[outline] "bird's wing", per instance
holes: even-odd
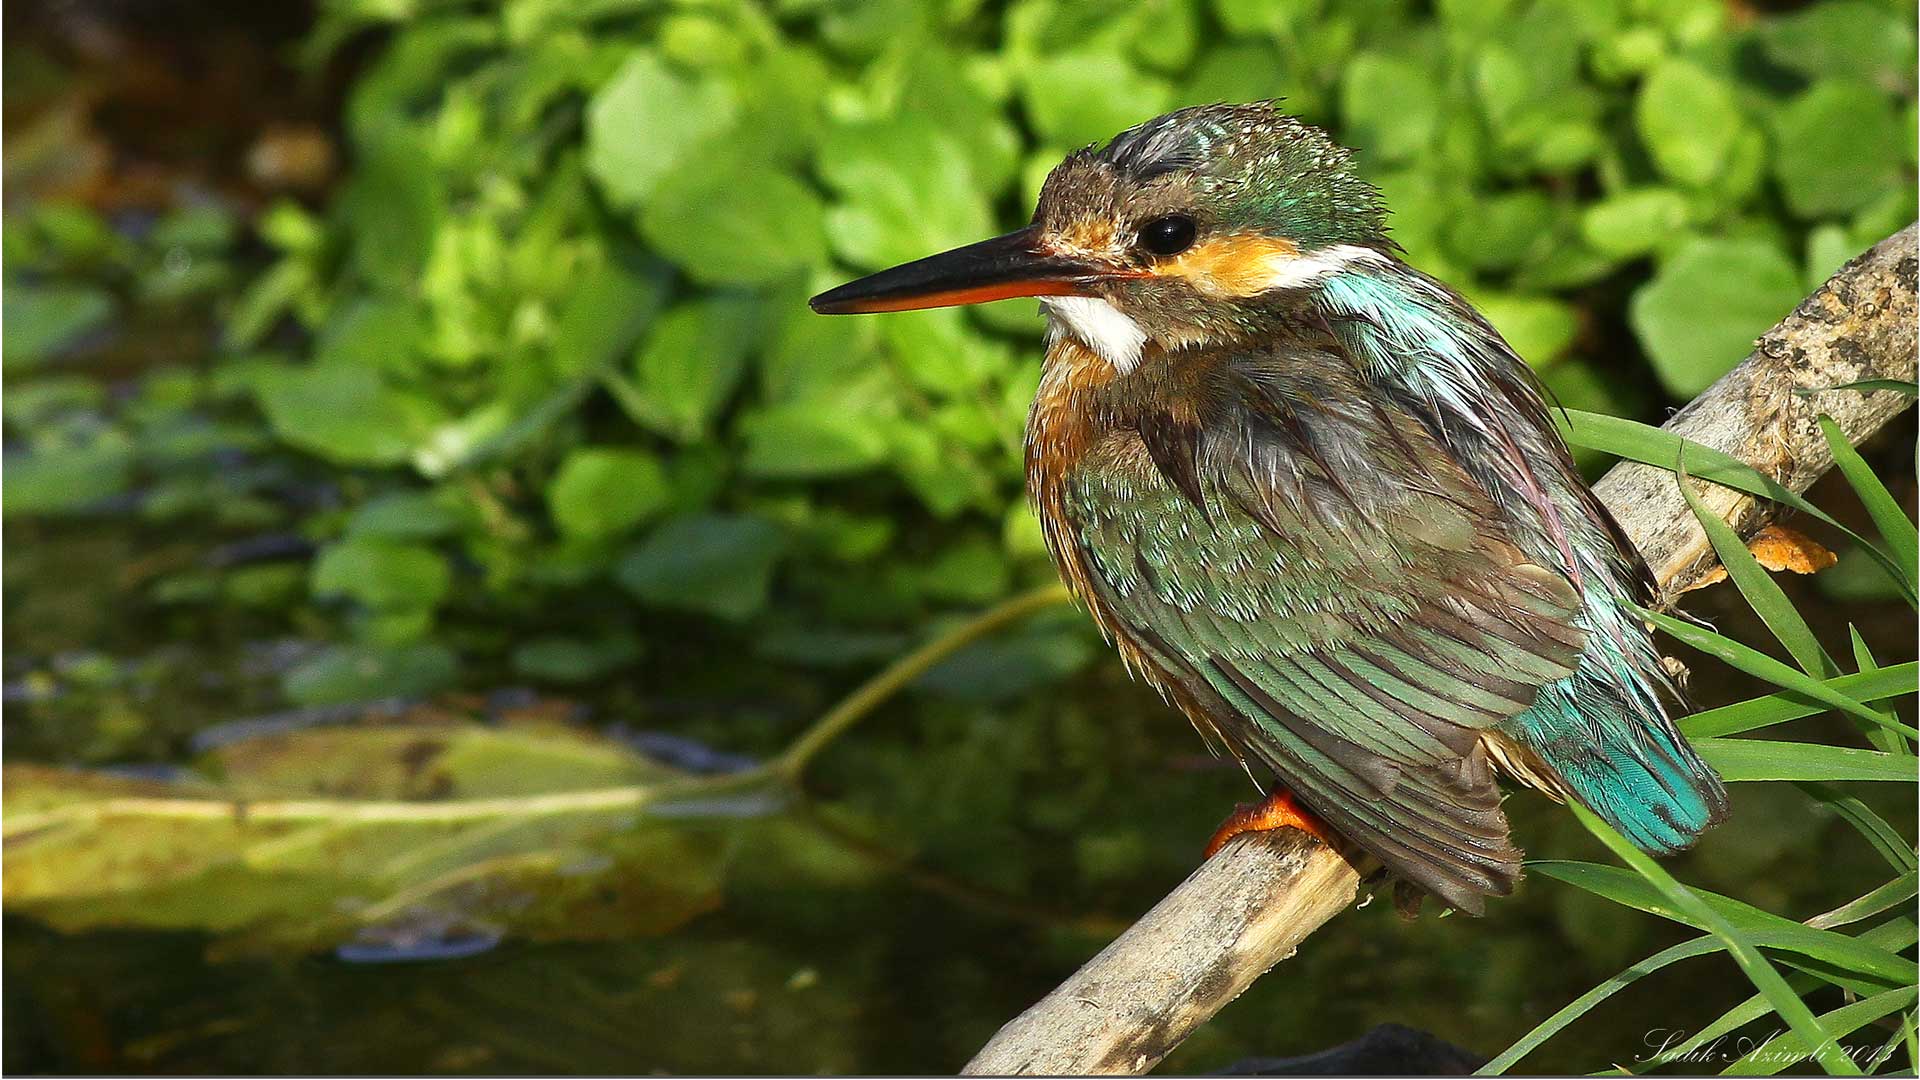
[[[1480,911],[1484,895],[1509,892],[1519,869],[1481,732],[1531,706],[1540,687],[1574,673],[1586,635],[1576,622],[1580,599],[1561,573],[1534,564],[1509,540],[1500,511],[1415,421],[1383,411],[1323,353],[1313,362],[1222,366],[1201,404],[1140,423],[1140,440],[1112,437],[1085,458],[1067,479],[1075,542],[1105,622],[1180,702],[1247,756],[1265,765],[1313,811],[1399,874],[1464,910]]]

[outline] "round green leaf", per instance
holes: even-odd
[[[1630,321],[1663,384],[1676,398],[1692,398],[1749,353],[1756,337],[1792,310],[1803,294],[1799,270],[1781,250],[1763,241],[1710,239],[1691,242],[1662,265],[1652,281],[1637,292],[1630,305]]]
[[[360,646],[334,646],[289,671],[283,683],[288,697],[300,705],[309,706],[371,700],[390,697],[419,698],[450,685],[458,675],[458,660],[446,646],[431,642],[397,647]]]
[[[1588,207],[1582,216],[1581,233],[1589,245],[1606,254],[1623,258],[1646,254],[1680,234],[1688,219],[1688,203],[1684,196],[1668,188],[1653,187],[1623,191]]]
[[[578,377],[599,369],[626,353],[661,306],[667,290],[666,274],[657,269],[643,274],[614,261],[573,277],[564,302],[559,307],[550,343],[550,357],[557,374]]]
[[[345,596],[373,609],[432,609],[444,599],[451,585],[451,574],[445,560],[431,548],[365,536],[358,536],[324,547],[315,563],[311,575],[311,590],[317,597]]]
[[[334,204],[350,238],[353,264],[380,291],[406,293],[416,288],[448,210],[447,175],[428,164],[433,158],[431,137],[420,124],[397,114],[369,122],[356,140],[354,169],[347,177]]]
[[[950,135],[965,149],[981,191],[987,194],[999,193],[1014,178],[1020,162],[1021,139],[1002,105],[989,99],[961,69],[962,58],[944,49],[917,49],[914,63],[900,92],[897,115],[940,116],[940,130]]]
[[[335,365],[265,372],[254,382],[257,399],[275,433],[286,443],[344,465],[390,465],[403,463],[444,415],[431,399],[387,385],[378,372],[361,366]]]
[[[1775,119],[1776,145],[1773,171],[1791,208],[1802,217],[1816,217],[1853,212],[1896,185],[1912,186],[1901,178],[1903,130],[1890,97],[1872,88],[1848,81],[1828,80],[1818,84],[1784,108]]]
[[[642,600],[655,605],[703,613],[738,621],[758,613],[766,605],[774,567],[784,547],[784,539],[776,525],[756,517],[705,515],[671,520],[634,548],[621,561],[615,573],[618,582]]]
[[[1729,84],[1691,63],[1674,58],[1656,67],[1641,87],[1635,105],[1635,122],[1643,143],[1662,174],[1692,187],[1707,185],[1725,167],[1746,124]]]
[[[554,476],[547,493],[550,514],[562,533],[582,539],[596,539],[616,535],[642,522],[666,506],[671,493],[663,470],[655,457],[636,450],[618,448],[582,447],[571,450]]]
[[[104,324],[112,313],[112,300],[105,291],[89,286],[71,285],[38,286],[9,282],[4,290],[4,318],[0,318],[5,340],[0,343],[0,352],[10,373],[39,365],[82,336]]]
[[[758,284],[785,277],[799,269],[825,261],[824,207],[817,193],[790,174],[766,165],[737,163],[726,171],[701,166],[684,169],[660,183],[641,217],[645,236],[657,251],[683,266],[695,279],[711,284]],[[721,189],[727,193],[723,200],[714,196]]]
[[[1507,340],[1517,354],[1536,367],[1543,366],[1561,355],[1572,342],[1579,326],[1578,316],[1571,306],[1547,297],[1512,295],[1477,295],[1474,302]]]
[[[639,640],[630,634],[616,634],[593,639],[561,636],[547,636],[532,639],[515,647],[510,658],[515,672],[526,677],[559,683],[576,684],[588,683],[614,672],[635,659],[641,652]]]
[[[748,442],[743,467],[754,475],[776,477],[817,477],[839,475],[870,468],[884,461],[887,453],[887,429],[868,412],[850,410],[826,401],[810,401],[771,408],[746,419],[743,425]]]
[[[681,165],[691,149],[732,123],[739,108],[734,93],[727,83],[710,80],[695,80],[677,74],[649,52],[636,52],[607,85],[594,95],[587,109],[586,158],[587,168],[613,202],[633,207],[644,203],[656,185]]]
[[[1218,101],[1251,101],[1273,94],[1273,76],[1280,62],[1271,42],[1233,42],[1205,50],[1180,87],[1179,100],[1189,102]]]
[[[448,496],[452,492],[404,490],[376,497],[358,507],[348,521],[347,530],[352,535],[397,540],[429,539],[450,535],[460,530],[469,520],[467,512],[470,504]]]
[[[1353,60],[1345,73],[1340,100],[1349,142],[1376,161],[1395,162],[1413,159],[1428,150],[1439,124],[1441,95],[1429,70],[1408,59],[1366,52]]]
[[[1846,229],[1838,225],[1829,224],[1816,227],[1809,232],[1805,256],[1806,282],[1809,290],[1816,288],[1859,252],[1860,248]]]
[[[828,135],[817,162],[823,177],[842,200],[827,212],[827,233],[838,256],[856,265],[875,268],[907,261],[986,237],[992,230],[992,215],[973,178],[967,154],[957,140],[934,127],[905,121],[837,128]]]
[[[759,334],[760,309],[752,298],[742,295],[715,295],[679,304],[665,314],[648,333],[635,360],[635,380],[620,400],[635,420],[656,431],[682,441],[695,441],[706,433],[714,415],[732,393],[745,370],[747,354]]]
[[[1446,228],[1447,251],[1465,265],[1476,270],[1498,270],[1512,267],[1554,241],[1550,233],[1555,217],[1555,207],[1545,194],[1531,189],[1480,198],[1472,213],[1454,216]]]
[[[125,434],[113,429],[104,429],[68,441],[40,444],[27,453],[6,452],[4,468],[5,478],[0,497],[5,516],[50,514],[81,510],[126,490],[132,482],[136,446]]]
[[[1824,0],[1795,12],[1767,18],[1759,24],[1759,37],[1768,60],[1810,78],[1849,77],[1879,85],[1898,85],[1913,78],[1915,33],[1910,9],[1903,12],[1898,5],[1872,3],[1868,0]]]
[[[1034,63],[1025,73],[1022,83],[1022,100],[1037,131],[1046,141],[1076,147],[1104,140],[1166,111],[1171,101],[1171,89],[1164,80],[1135,71],[1122,57],[1111,53],[1064,52]]]

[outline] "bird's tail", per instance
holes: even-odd
[[[1590,639],[1588,651],[1577,674],[1545,687],[1530,710],[1501,725],[1504,736],[1522,745],[1546,775],[1520,778],[1577,799],[1644,851],[1663,856],[1686,848],[1727,814],[1727,796],[1721,780],[1681,735],[1654,692],[1624,656],[1606,656],[1610,650]]]

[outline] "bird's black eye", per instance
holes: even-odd
[[[1170,214],[1153,219],[1142,226],[1139,233],[1139,244],[1148,251],[1158,256],[1170,256],[1178,254],[1192,245],[1196,235],[1196,224],[1191,218],[1177,214]]]

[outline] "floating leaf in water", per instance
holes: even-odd
[[[228,935],[222,949],[331,948],[349,960],[433,959],[479,952],[506,936],[571,941],[664,932],[719,903],[719,848],[674,819],[768,813],[782,804],[759,774],[694,778],[597,734],[541,720],[491,726],[427,717],[287,731],[220,744],[203,757],[200,770],[178,778],[150,779],[32,765],[5,768],[6,906],[68,931],[108,927],[199,929]]]

